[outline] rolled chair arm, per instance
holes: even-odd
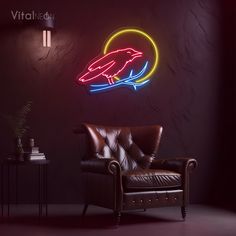
[[[196,160],[192,158],[175,158],[171,159],[156,159],[152,161],[150,169],[164,169],[174,171],[182,174],[186,172],[186,171],[191,172],[196,168],[198,164]]]
[[[82,161],[81,164],[82,171],[87,172],[97,173],[104,174],[115,174],[120,173],[120,169],[121,170],[119,162],[111,158],[96,158],[98,159],[93,159]]]

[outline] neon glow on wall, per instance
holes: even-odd
[[[102,51],[102,55],[97,57],[88,64],[84,71],[76,77],[76,82],[81,85],[87,85],[91,93],[106,91],[121,87],[128,87],[136,91],[148,84],[157,67],[158,61],[158,49],[153,39],[146,33],[137,29],[123,29],[111,35],[106,42]],[[122,36],[134,36],[143,39],[142,43],[147,49],[147,47],[151,48],[151,53],[146,52],[140,45],[135,45],[135,41],[131,46],[132,40],[127,42],[123,39],[122,43]],[[122,46],[117,45],[120,41]],[[123,45],[125,44],[130,44],[125,47]]]

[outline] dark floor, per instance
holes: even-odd
[[[108,235],[111,236],[115,235],[124,236],[140,236],[138,235],[146,236],[150,235],[167,236],[236,236],[236,213],[220,209],[199,205],[191,205],[188,210],[187,220],[183,223],[179,208],[168,208],[150,209],[145,212],[140,211],[132,212],[127,212],[122,215],[120,227],[115,229],[112,224],[112,216],[111,211],[102,208],[94,207],[89,207],[87,214],[84,220],[81,219],[80,214],[83,206],[78,205],[49,205],[49,217],[43,218],[39,221],[37,214],[37,206],[27,205],[21,205],[11,209],[11,218],[1,218],[0,229],[0,236],[72,236],[87,235],[104,236]]]

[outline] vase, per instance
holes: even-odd
[[[15,159],[18,161],[24,161],[24,152],[21,138],[19,137],[18,136],[15,140],[15,154],[14,152],[15,156]]]

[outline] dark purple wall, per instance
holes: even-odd
[[[235,12],[236,6],[236,2],[232,0],[222,1],[221,4],[222,13],[221,34],[221,80],[220,84],[221,90],[219,107],[220,105],[220,127],[218,135],[219,139],[218,167],[219,166],[217,175],[219,180],[219,186],[229,186],[224,188],[224,191],[219,191],[218,185],[213,185],[215,195],[218,195],[218,199],[225,199],[223,205],[231,206],[233,202],[234,209],[236,209],[236,135],[235,117],[236,105],[235,92],[236,85],[235,81],[236,77],[236,16]]]
[[[79,163],[84,151],[84,139],[73,134],[72,130],[82,122],[117,125],[138,125],[161,124],[164,128],[159,157],[174,157],[178,156],[195,157],[199,162],[199,169],[191,176],[191,202],[212,202],[219,203],[223,201],[215,186],[220,177],[224,183],[226,172],[232,177],[232,173],[227,170],[229,163],[220,171],[222,160],[230,159],[220,147],[222,127],[231,116],[233,94],[228,94],[227,88],[233,89],[233,79],[226,83],[227,66],[231,59],[224,50],[230,50],[230,40],[222,34],[226,25],[231,25],[232,18],[225,19],[226,10],[231,8],[232,2],[204,1],[175,0],[169,1],[120,1],[70,1],[63,3],[56,1],[40,1],[40,3],[30,1],[16,2],[7,0],[4,6],[5,11],[1,15],[1,36],[0,40],[1,70],[0,104],[2,113],[13,113],[29,100],[33,100],[33,108],[29,117],[30,133],[35,139],[40,148],[51,161],[49,177],[49,197],[51,202],[76,202],[82,200]],[[85,89],[76,85],[74,80],[78,72],[82,70],[89,60],[99,53],[104,41],[109,34],[118,28],[130,26],[141,28],[153,36],[159,47],[160,59],[158,68],[150,85],[136,93],[124,88],[97,95],[89,95]],[[48,49],[42,47],[42,32],[34,26],[26,26],[16,25],[11,18],[10,9],[16,10],[52,12],[56,14],[56,29],[52,37],[52,47]],[[0,121],[0,151],[3,155],[11,150],[12,137],[3,120]],[[24,189],[27,176],[22,173],[21,185]],[[229,139],[233,137],[229,132],[224,134]],[[33,177],[29,184],[34,185]],[[225,101],[228,105],[225,111]],[[228,154],[232,155],[231,149]]]

